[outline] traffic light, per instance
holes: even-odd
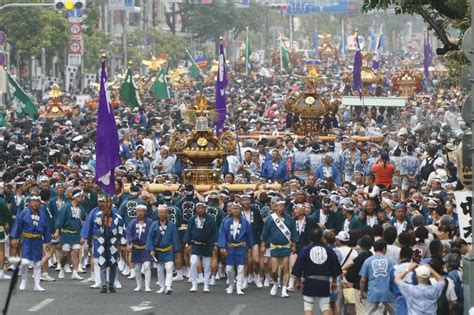
[[[58,10],[64,10],[68,11],[73,10],[81,10],[85,9],[86,5],[86,1],[84,0],[55,0],[54,5],[55,3],[55,9]]]
[[[288,9],[288,5],[285,3],[272,3],[270,6],[271,9],[276,10],[286,11]]]

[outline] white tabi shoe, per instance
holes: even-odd
[[[208,284],[204,284],[203,292],[205,293],[209,293],[210,292],[209,285]]]
[[[72,271],[69,264],[67,262],[64,269],[66,273],[72,273]]]
[[[141,287],[139,286],[138,286],[133,290],[136,292],[137,292],[141,291]]]
[[[21,280],[21,282],[19,288],[20,291],[24,291],[26,288],[27,281],[25,280]]]
[[[79,275],[76,270],[73,270],[71,277],[71,279],[76,280],[84,280],[84,278],[80,276]]]
[[[212,276],[210,280],[210,286],[215,286],[216,284],[216,277],[214,276]]]
[[[197,290],[197,284],[193,284],[190,290],[190,292],[195,293]]]
[[[150,287],[145,287],[145,292],[151,292],[151,291]]]
[[[41,292],[45,291],[45,289],[38,285],[35,285],[34,287],[34,291]]]
[[[135,279],[136,275],[135,269],[131,269],[131,272],[129,277],[126,278],[130,279]]]
[[[165,294],[169,295],[170,294],[174,291],[173,290],[171,287],[166,287],[165,292]]]
[[[262,288],[263,287],[260,277],[257,275],[255,278],[255,284],[258,288]]]
[[[49,276],[50,275],[46,272],[43,272],[41,275],[41,281],[49,282],[53,282],[57,280]]]
[[[229,294],[229,295],[233,293],[233,286],[231,285],[226,289],[226,293]]]
[[[278,285],[276,284],[274,284],[270,292],[270,295],[275,296],[276,296],[278,289]]]
[[[63,268],[61,268],[58,275],[58,279],[64,279],[65,275],[65,272]]]
[[[157,291],[156,292],[156,293],[161,294],[163,294],[165,291],[165,287],[159,287],[161,288]]]
[[[101,284],[94,284],[89,287],[92,289],[97,289],[102,288]]]
[[[236,291],[237,295],[244,295],[244,292],[239,288],[238,287]]]
[[[287,292],[287,287],[283,286],[282,289],[281,297],[284,298],[288,298],[289,296]]]
[[[264,282],[264,287],[269,287],[270,285],[270,281],[269,277],[265,277]]]

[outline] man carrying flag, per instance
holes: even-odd
[[[107,89],[105,66],[105,57],[102,62],[101,79],[100,83],[98,116],[96,136],[96,166],[95,181],[100,188],[108,194],[113,195],[115,191],[114,169],[121,164],[119,152],[119,142],[117,128],[113,111]],[[126,244],[124,226],[123,220],[117,213],[112,211],[112,202],[110,196],[107,196],[105,208],[97,212],[93,220],[94,224],[93,230],[94,242],[94,257],[98,257],[102,286],[101,293],[107,293],[107,268],[110,267],[108,290],[114,294],[115,290],[113,286],[116,272],[119,252],[118,247]]]
[[[252,68],[252,66],[250,61],[250,57],[252,53],[251,50],[249,36],[249,27],[246,27],[246,35],[245,54],[245,62],[246,70],[246,74],[247,76]]]
[[[280,34],[280,69],[282,72],[284,68],[286,72],[290,70],[289,58],[289,54],[284,44],[284,38],[287,38],[282,34]]]
[[[362,57],[361,50],[360,48],[358,36],[358,32],[356,31],[354,38],[356,42],[356,52],[354,57],[353,74],[353,87],[354,91],[358,91],[359,93],[360,98],[362,98],[362,86],[361,79]]]
[[[216,132],[216,136],[220,137],[218,136],[223,132],[224,124],[226,117],[226,92],[225,90],[228,83],[226,69],[224,50],[223,44],[221,39],[219,51],[218,68],[218,72],[216,84],[215,99],[215,108],[217,115],[216,124],[215,122]]]
[[[9,72],[7,72],[8,78],[9,90],[13,105],[17,113],[21,115],[26,115],[33,119],[36,119],[38,114],[38,110],[31,100],[18,83],[12,76]]]
[[[159,72],[155,80],[150,88],[150,92],[156,97],[161,100],[166,99],[170,99],[171,95],[168,83],[167,81],[168,67],[166,68],[162,67]]]
[[[141,106],[141,103],[137,88],[134,81],[133,76],[132,69],[128,67],[124,81],[119,91],[120,97],[125,101],[126,105],[132,107],[132,108]]]
[[[200,76],[204,77],[204,75],[201,69],[193,58],[188,50],[186,50],[186,54],[191,64],[190,69],[189,67],[191,77],[195,79],[196,79]]]

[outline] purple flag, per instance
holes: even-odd
[[[359,95],[362,99],[362,86],[361,79],[362,57],[358,37],[358,33],[356,32],[355,36],[356,44],[356,52],[354,57],[353,72],[353,87],[354,91],[358,91]]]
[[[220,44],[218,64],[218,72],[216,84],[215,99],[215,108],[217,115],[216,124],[215,122],[216,131],[216,135],[219,136],[223,132],[225,119],[226,119],[226,93],[225,89],[228,83],[226,71],[226,66],[225,59],[224,50],[222,42]]]
[[[98,186],[106,192],[113,195],[115,191],[114,174],[114,169],[121,164],[121,161],[119,151],[119,141],[117,128],[113,111],[107,89],[107,80],[105,66],[105,62],[103,59],[102,64],[100,87],[99,96],[98,115],[96,137],[96,155],[95,176],[95,180]]]
[[[376,49],[375,55],[372,61],[372,67],[376,74],[378,72],[380,60],[380,54],[381,48],[382,34],[379,34],[378,37]]]
[[[429,80],[429,66],[431,65],[432,61],[432,49],[429,37],[429,33],[428,29],[425,33],[424,40],[424,70],[425,80]]]

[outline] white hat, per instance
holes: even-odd
[[[348,242],[350,239],[350,235],[345,231],[341,231],[337,234],[336,239],[338,239],[339,241]]]
[[[443,167],[444,167],[445,163],[443,159],[443,158],[440,157],[436,159],[433,164],[436,168],[436,166]]]
[[[425,265],[418,266],[415,270],[417,277],[428,279],[430,277],[431,273],[430,269]]]

